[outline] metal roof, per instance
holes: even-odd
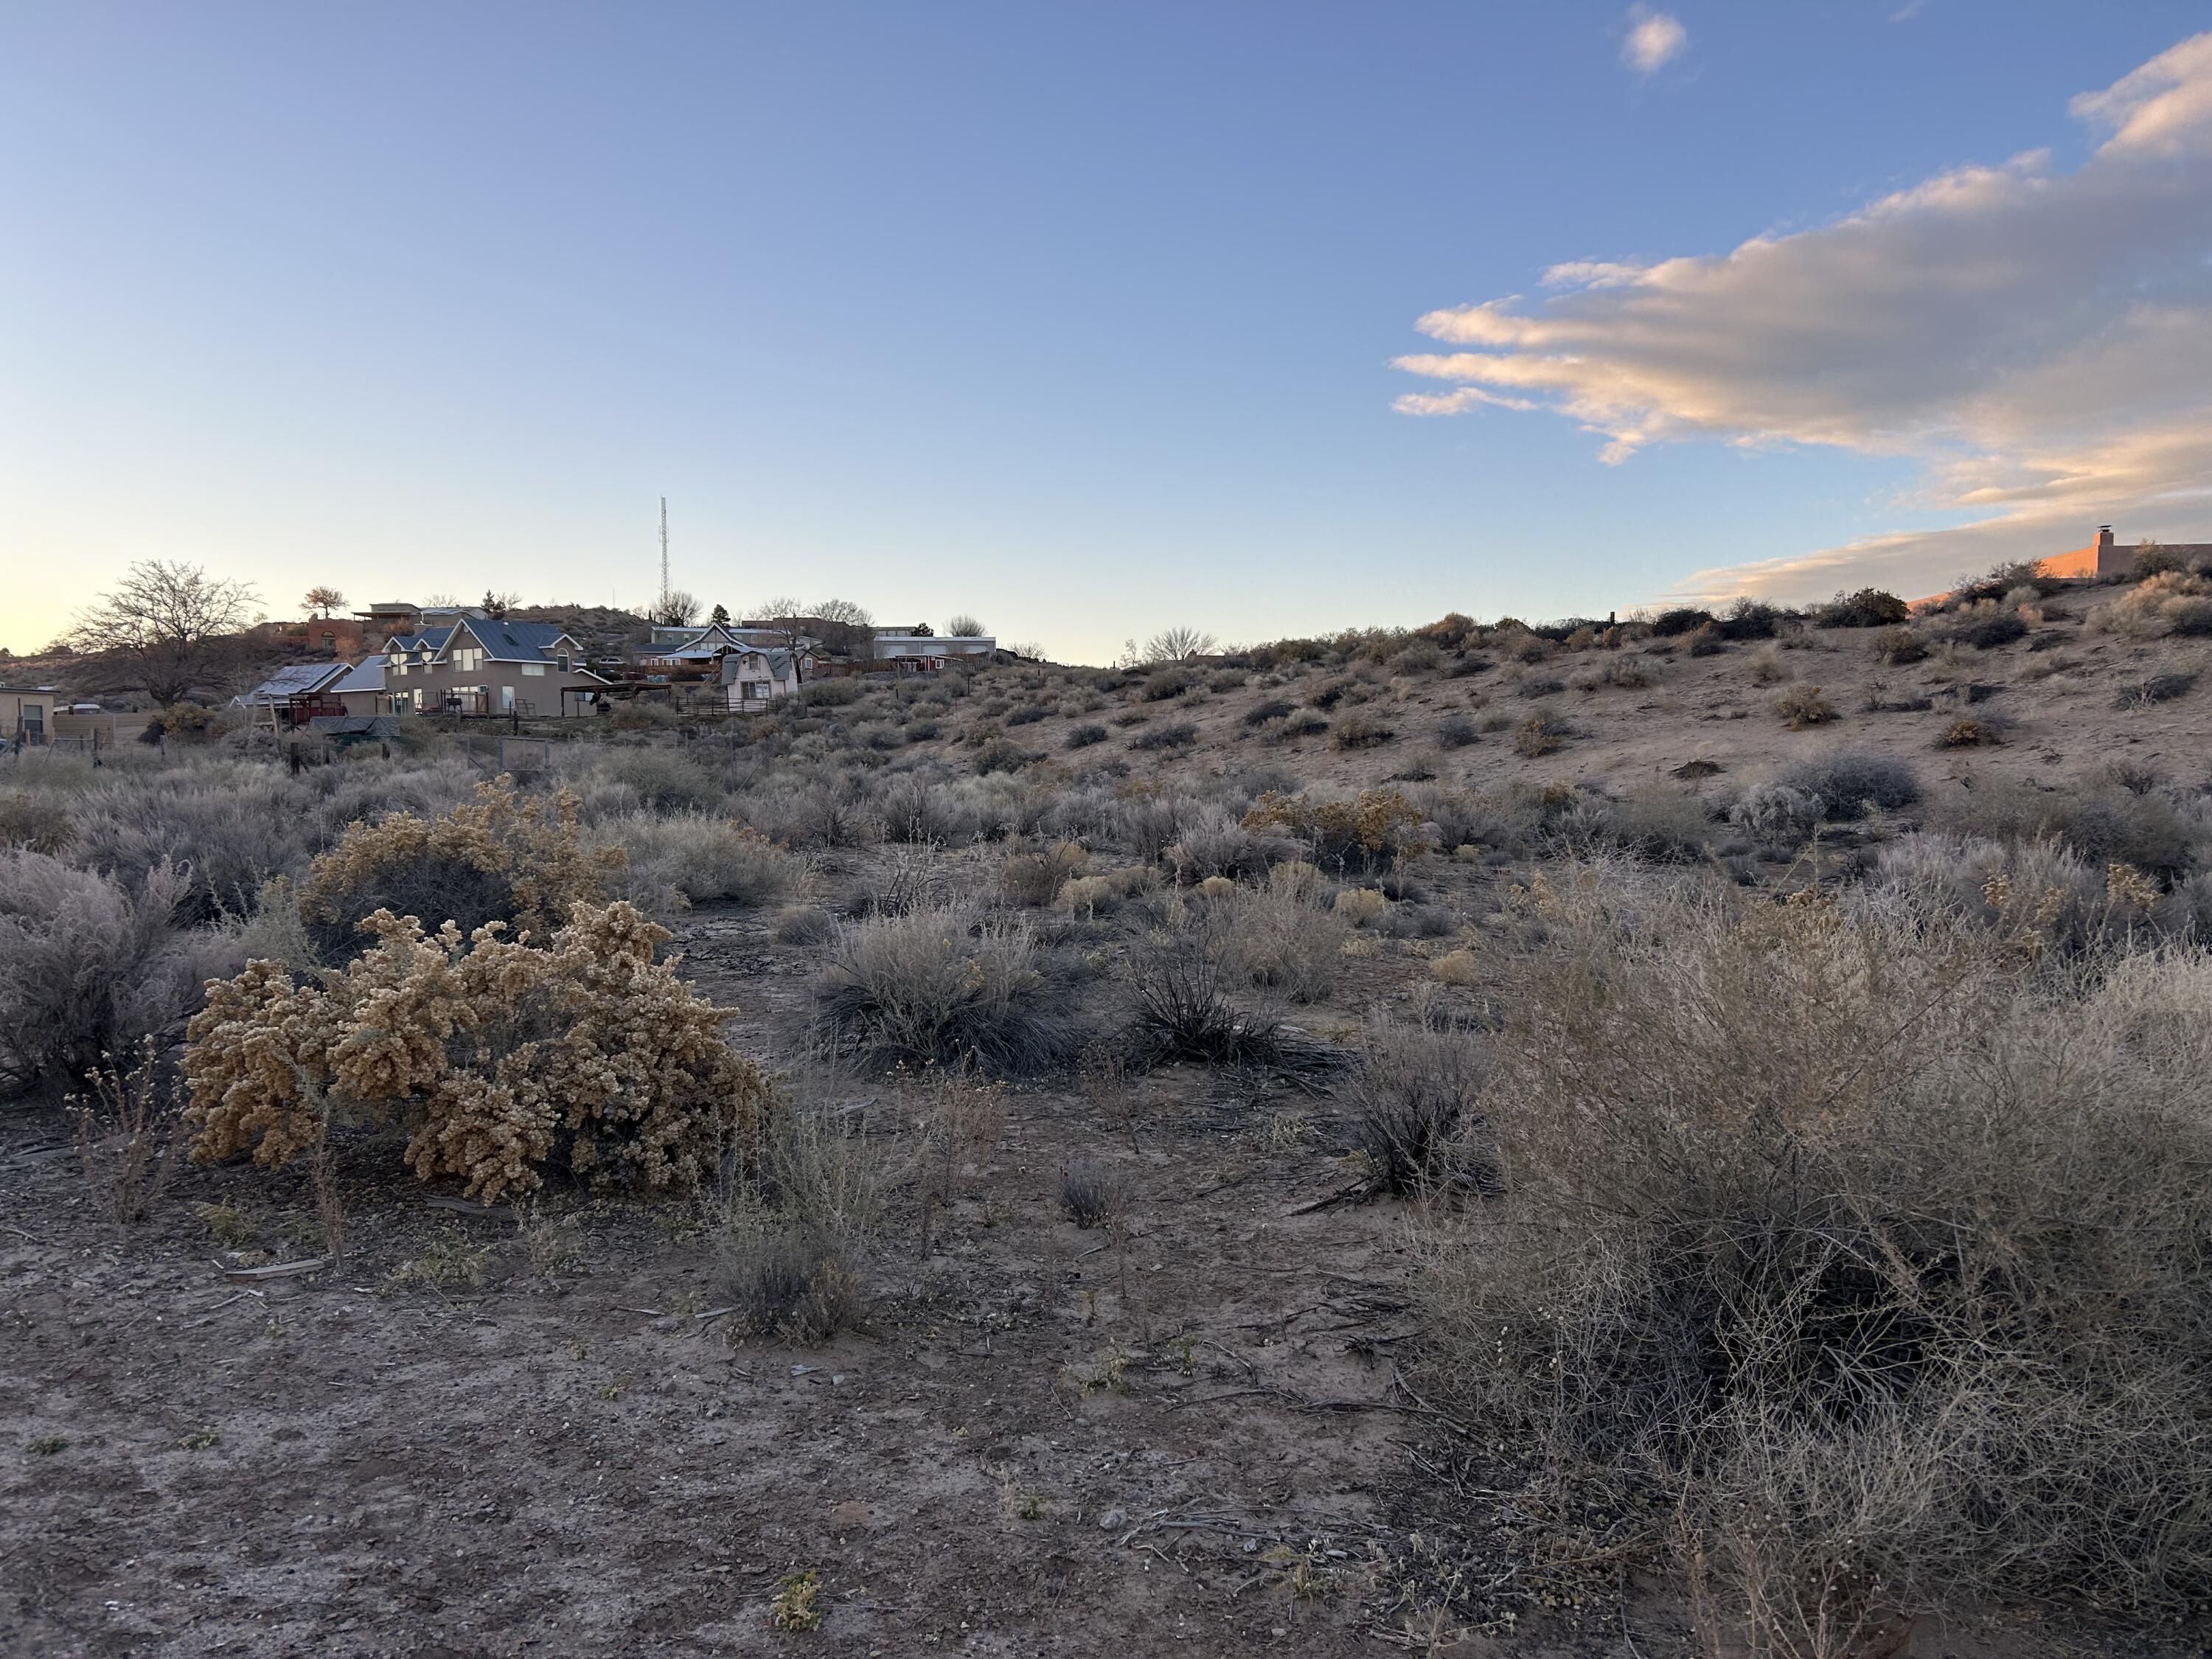
[[[241,704],[266,701],[271,702],[322,690],[349,671],[343,661],[316,664],[296,664],[283,668],[234,702]]]
[[[554,647],[568,635],[565,629],[552,623],[519,622],[476,616],[465,618],[458,626],[465,626],[495,661],[544,662],[550,660]]]
[[[355,692],[380,692],[384,689],[385,659],[380,656],[368,656],[329,689],[333,694]]]

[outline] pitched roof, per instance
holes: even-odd
[[[742,651],[729,653],[723,657],[722,681],[725,684],[734,683],[741,678],[740,664],[755,658],[764,659],[770,678],[778,682],[791,677],[793,652],[785,648],[764,649],[757,647],[748,647]]]
[[[555,646],[569,636],[565,629],[552,623],[512,621],[472,615],[458,625],[466,627],[494,661],[544,662],[550,659]]]
[[[434,652],[442,647],[453,631],[451,627],[441,629],[428,629],[412,634],[396,634],[387,641],[384,648],[387,653],[395,647],[404,652]]]
[[[371,655],[365,658],[341,679],[328,688],[333,694],[354,692],[380,692],[384,689],[385,659],[381,656]]]
[[[233,701],[240,704],[279,700],[323,690],[349,671],[343,661],[315,664],[295,664],[281,669],[251,690]]]

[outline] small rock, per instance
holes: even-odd
[[[1109,1509],[1100,1516],[1099,1524],[1102,1529],[1113,1530],[1124,1526],[1127,1520],[1127,1513],[1120,1508]]]

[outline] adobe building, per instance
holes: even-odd
[[[2038,561],[2038,568],[2044,574],[2055,578],[2092,578],[2124,576],[2132,573],[2137,556],[2146,544],[2116,544],[2111,526],[2100,526],[2096,540],[2087,546]],[[2188,563],[2212,557],[2212,544],[2150,544]]]

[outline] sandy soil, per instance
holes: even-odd
[[[868,1267],[869,1327],[816,1350],[730,1337],[710,1218],[692,1206],[554,1192],[530,1216],[473,1217],[434,1207],[372,1137],[345,1146],[349,1255],[313,1274],[245,1282],[227,1270],[315,1255],[314,1209],[299,1177],[236,1168],[184,1170],[152,1222],[126,1230],[94,1213],[57,1114],[0,1112],[0,1652],[47,1655],[574,1655],[677,1653],[1325,1655],[1404,1650],[1406,1603],[1456,1574],[1520,1621],[1506,1643],[1467,1635],[1426,1651],[1657,1657],[1686,1651],[1684,1622],[1651,1592],[1587,1619],[1492,1540],[1519,1529],[1512,1504],[1395,1374],[1416,1325],[1392,1206],[1317,1203],[1344,1187],[1344,1127],[1326,1099],[1282,1077],[1176,1067],[1133,1083],[1128,1127],[1074,1089],[1017,1089],[960,1150],[957,1200],[923,1231],[908,1194]],[[1625,789],[1705,757],[1739,778],[1838,744],[1912,756],[1929,776],[2065,776],[2119,757],[2194,779],[2212,742],[2212,684],[2152,712],[2118,706],[2119,677],[2202,662],[2189,643],[2121,647],[2059,615],[2038,636],[1956,667],[1878,668],[1857,634],[1822,635],[1785,660],[1845,711],[1834,726],[1790,733],[1750,676],[1750,651],[1654,663],[1654,684],[1553,696],[1584,733],[1559,755],[1523,762],[1499,733],[1441,757],[1446,781],[1597,778]],[[1373,686],[1400,737],[1370,751],[1272,744],[1241,723],[1268,689],[1193,696],[1147,712],[1201,726],[1199,750],[1158,764],[1169,773],[1281,760],[1305,776],[1367,784],[1429,753],[1443,714],[1524,711],[1504,664],[1480,676]],[[757,1053],[782,1050],[804,1011],[809,962],[744,915],[702,909],[684,924],[687,973],[742,1016],[733,1035]],[[1056,1205],[1057,1171],[1076,1156],[1117,1161],[1136,1186],[1126,1239],[1076,1229]],[[1325,1035],[1421,973],[1419,960],[1387,955],[1352,972],[1338,1006],[1302,1016]],[[903,1084],[851,1080],[855,1121],[895,1151],[927,1103]],[[2047,1634],[1981,1643],[1925,1626],[1897,1650],[1911,1658],[2100,1650]],[[770,1628],[780,1580],[816,1571],[824,1622],[812,1636]],[[1940,732],[1966,706],[2006,720],[2001,748],[1939,750]],[[1015,728],[1024,747],[1061,753],[1069,716]],[[1437,875],[1461,915],[1481,915],[1465,868]],[[1875,691],[1934,698],[1928,711],[1866,713]],[[1534,672],[1571,677],[1597,659],[1575,657]]]
[[[61,1655],[748,1653],[817,1641],[837,1653],[1343,1653],[1363,1648],[1382,1547],[1413,1467],[1398,1446],[1437,1431],[1393,1382],[1392,1352],[1412,1326],[1388,1206],[1301,1207],[1341,1188],[1334,1122],[1310,1093],[1254,1075],[1176,1069],[1133,1085],[1133,1139],[1074,1093],[1018,1090],[962,1151],[956,1203],[934,1218],[926,1259],[909,1207],[872,1263],[870,1328],[813,1350],[728,1338],[707,1219],[689,1206],[552,1194],[530,1225],[429,1208],[385,1143],[347,1147],[349,1253],[340,1266],[300,1277],[236,1282],[225,1265],[307,1257],[319,1249],[310,1197],[295,1176],[240,1168],[184,1170],[151,1223],[127,1229],[94,1217],[56,1117],[0,1119],[1,1637],[8,1651]],[[699,915],[690,969],[719,999],[748,985],[761,1038],[802,996],[801,966],[747,921]],[[1060,1216],[1056,1171],[1076,1155],[1119,1162],[1139,1193],[1121,1246]],[[770,1601],[784,1574],[818,1571],[826,1619],[816,1638],[770,1631]],[[854,1088],[870,1132],[897,1138],[916,1099],[890,1083]],[[407,1263],[477,1262],[483,1282],[418,1283]],[[235,1210],[229,1245],[210,1237],[208,1206]]]

